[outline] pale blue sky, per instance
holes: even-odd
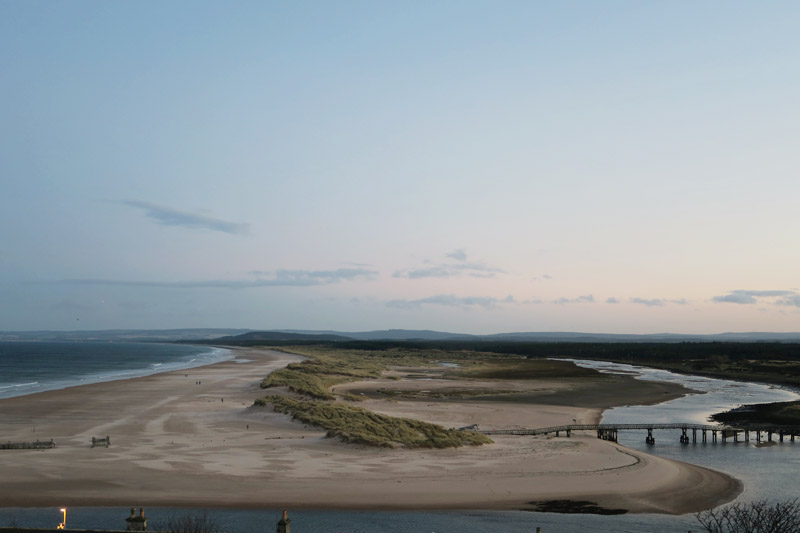
[[[207,327],[335,329],[424,328],[476,333],[553,330],[628,332],[800,331],[800,209],[800,104],[800,4],[793,2],[365,2],[117,2],[0,1],[0,330]]]

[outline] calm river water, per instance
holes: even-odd
[[[694,516],[632,515],[606,516],[519,512],[374,512],[290,510],[293,533],[345,532],[350,533],[499,533],[531,533],[541,526],[543,533],[586,531],[626,533],[699,531]],[[620,443],[638,450],[711,468],[733,475],[744,482],[746,488],[740,499],[744,501],[763,498],[781,500],[800,496],[795,480],[800,469],[800,441],[759,448],[747,443],[679,444],[679,431],[655,431],[656,445],[648,446],[644,443],[645,431],[620,431]],[[676,382],[702,392],[654,406],[633,406],[610,409],[605,412],[603,422],[691,422],[704,423],[710,414],[744,404],[800,399],[796,392],[771,386],[674,374],[666,371],[595,361],[574,361],[582,366],[592,367],[604,372],[633,372],[641,379]],[[232,533],[273,532],[281,511],[276,509],[254,510],[220,510],[209,511],[219,525]],[[67,526],[75,528],[101,528],[124,529],[124,518],[130,510],[119,508],[71,508]],[[60,521],[59,508],[45,509],[0,508],[0,527],[14,522],[26,527],[52,527]],[[147,510],[152,523],[171,515],[198,512],[194,510],[168,508],[152,508]]]

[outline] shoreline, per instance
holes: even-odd
[[[195,354],[204,359],[209,358],[194,364],[191,360],[184,363],[177,362],[159,363],[158,366],[168,365],[166,369],[162,370],[143,367],[138,369],[120,369],[118,374],[105,375],[87,374],[78,381],[67,381],[63,382],[53,381],[42,384],[40,382],[23,384],[11,384],[0,388],[0,400],[22,397],[48,392],[68,389],[92,384],[128,380],[176,371],[189,370],[230,360],[235,358],[234,351],[231,347],[199,344],[195,345],[187,345],[202,348],[209,348],[209,352]],[[43,385],[41,389],[7,396],[3,390],[18,390],[31,385]],[[172,344],[167,342],[143,342],[131,341],[124,344],[159,344],[168,346]],[[214,351],[223,352],[218,355],[211,355]],[[122,344],[120,341],[115,344]]]
[[[13,450],[0,452],[0,466],[5,479],[0,489],[2,507],[91,506],[155,507],[276,508],[355,510],[531,510],[529,502],[558,499],[592,500],[602,507],[671,514],[691,513],[734,498],[741,490],[741,483],[729,476],[700,467],[644,454],[584,434],[567,438],[497,437],[493,445],[438,450],[378,449],[340,443],[267,408],[252,407],[253,400],[267,394],[257,386],[268,372],[302,358],[282,352],[250,349],[232,349],[233,359],[204,366],[44,392],[0,400],[0,440],[56,439],[57,447],[46,451]],[[522,424],[542,427],[557,421],[599,418],[600,408],[462,401],[436,403],[366,400],[362,406],[396,416],[403,413],[448,426],[484,421],[499,425]],[[110,448],[91,448],[91,436],[109,436],[113,442]]]

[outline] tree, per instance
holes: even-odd
[[[792,533],[800,531],[800,498],[786,501],[772,503],[766,500],[761,500],[745,503],[736,503],[728,506],[706,510],[695,515],[703,530],[709,533]]]

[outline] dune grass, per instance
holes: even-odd
[[[354,406],[331,402],[290,399],[282,396],[269,396],[256,400],[256,405],[272,405],[275,411],[291,415],[296,420],[327,430],[327,436],[338,438],[345,442],[381,447],[438,448],[459,447],[465,445],[478,445],[492,443],[491,439],[480,433],[447,429],[438,425],[412,419],[387,416]]]
[[[272,373],[261,382],[260,386],[265,389],[270,387],[285,386],[295,393],[321,400],[331,400],[337,397],[329,391],[332,386],[361,379],[376,378],[391,365],[401,364],[422,366],[432,364],[424,359],[419,352],[403,350],[390,350],[378,352],[351,350],[334,350],[310,346],[304,347],[280,348],[284,351],[309,358],[305,361],[291,364]],[[342,394],[343,399],[354,401],[362,400],[358,395]]]
[[[327,430],[329,436],[348,442],[384,447],[441,448],[492,443],[488,437],[474,432],[450,430],[434,424],[412,419],[392,417],[333,401],[337,399],[362,400],[366,397],[352,394],[335,394],[330,390],[334,386],[353,381],[381,377],[384,370],[402,368],[418,370],[423,378],[432,373],[440,378],[467,379],[529,379],[597,375],[597,371],[582,369],[569,362],[527,359],[523,356],[460,351],[416,350],[397,348],[382,350],[356,350],[317,346],[295,346],[278,348],[282,351],[306,357],[306,361],[291,364],[271,374],[260,383],[263,389],[284,386],[301,398],[292,398],[275,395],[256,400],[256,405],[272,405],[275,411],[289,414],[295,419]],[[442,369],[440,362],[456,363],[458,367]],[[442,394],[442,398],[459,397],[459,394]]]

